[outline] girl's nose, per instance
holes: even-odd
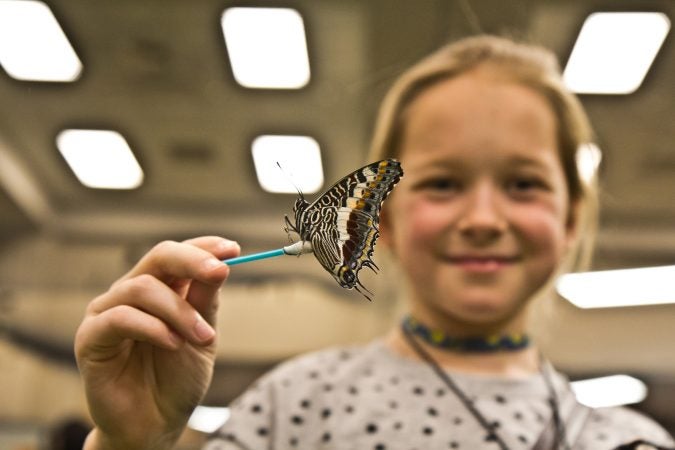
[[[458,223],[458,227],[461,233],[467,237],[479,242],[489,241],[501,235],[506,229],[507,225],[506,220],[502,212],[502,208],[499,189],[490,182],[485,181],[478,183],[470,189],[469,194],[466,198],[466,204]]]

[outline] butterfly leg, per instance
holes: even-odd
[[[291,244],[292,243],[294,242],[291,236],[290,232],[293,231],[297,233],[297,231],[295,227],[290,221],[287,215],[284,216],[285,221],[284,230],[287,234],[288,240]]]
[[[359,280],[357,280],[357,284],[353,287],[370,302],[372,302],[372,297],[370,297],[374,294],[366,288]]]
[[[373,261],[369,259],[370,260],[365,260],[362,265],[365,267],[367,267],[373,271],[374,273],[378,273],[379,269],[379,268]]]

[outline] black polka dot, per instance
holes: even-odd
[[[421,387],[417,386],[413,388],[413,393],[416,395],[423,395],[424,393],[424,389]]]
[[[445,395],[446,393],[446,391],[444,389],[440,388],[438,390],[437,388],[436,395],[437,397],[441,397]]]
[[[345,408],[345,412],[350,414],[354,412],[354,407],[351,405],[347,405]]]
[[[373,423],[369,423],[366,427],[366,432],[370,434],[372,434],[376,433],[378,429],[377,425]]]
[[[486,435],[484,439],[488,442],[496,441],[497,437],[494,433],[490,433]]]
[[[496,429],[500,428],[501,424],[499,421],[494,421],[490,423],[490,426],[493,430]]]
[[[251,412],[255,414],[257,414],[261,412],[262,410],[262,406],[258,404],[255,404],[251,406]]]
[[[386,446],[384,444],[380,443],[379,443],[374,446],[374,450],[386,450]]]
[[[402,422],[398,421],[394,423],[393,427],[395,430],[399,430],[402,429],[403,425]]]
[[[331,409],[327,408],[326,408],[321,411],[321,417],[324,419],[326,419],[331,416],[332,412]]]
[[[397,409],[398,407],[398,402],[393,400],[389,402],[389,407],[392,409]]]
[[[432,435],[434,432],[433,428],[427,426],[422,429],[423,434],[428,435]]]
[[[506,402],[506,398],[503,396],[498,394],[498,395],[495,396],[495,401],[500,404],[505,404]]]
[[[311,379],[317,379],[319,376],[319,372],[316,371],[312,371],[308,373],[308,377]]]
[[[331,440],[331,436],[330,432],[325,432],[322,436],[322,442],[329,442]]]
[[[310,400],[305,399],[300,402],[300,404],[301,408],[305,409],[309,409],[311,407],[311,403]]]
[[[430,407],[427,409],[427,413],[431,416],[435,417],[438,416],[438,412],[434,407]]]
[[[299,415],[295,415],[291,417],[291,422],[296,425],[300,425],[304,423],[304,419],[300,416]]]
[[[357,395],[358,393],[358,389],[354,386],[350,386],[348,390],[349,393],[353,395]]]
[[[257,433],[260,436],[267,436],[268,432],[268,429],[264,427],[260,427],[262,428],[258,428]]]
[[[523,414],[520,412],[515,412],[514,414],[514,418],[519,421],[521,421],[523,418]]]
[[[459,443],[455,441],[451,441],[449,444],[449,448],[454,449],[458,449],[459,447]]]
[[[458,425],[462,424],[463,421],[461,417],[456,417],[453,419],[453,423],[456,425]]]
[[[529,442],[528,441],[527,437],[523,435],[519,435],[518,438],[519,441],[525,444]]]
[[[323,387],[324,391],[328,392],[333,390],[333,388],[332,384],[325,384]]]
[[[292,447],[296,447],[298,445],[299,441],[297,437],[292,437],[289,439],[289,443]]]

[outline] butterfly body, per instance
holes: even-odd
[[[321,264],[335,279],[341,287],[350,289],[354,288],[370,300],[365,292],[370,293],[360,282],[358,275],[362,267],[368,267],[376,272],[377,268],[372,259],[375,243],[379,235],[379,215],[382,203],[403,175],[400,163],[392,158],[367,165],[353,172],[342,179],[311,203],[307,202],[302,195],[296,201],[293,209],[295,220],[295,225],[286,217],[287,226],[298,234],[301,240],[310,242],[316,257]]]

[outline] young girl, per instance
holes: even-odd
[[[408,314],[390,334],[365,346],[333,349],[299,357],[286,363],[261,379],[233,405],[231,419],[213,436],[205,449],[511,449],[596,449],[635,448],[639,445],[673,446],[672,438],[652,420],[624,408],[589,410],[576,402],[566,379],[547,362],[527,336],[527,319],[532,300],[546,292],[555,276],[578,259],[583,237],[587,237],[594,204],[594,190],[579,178],[575,161],[576,150],[591,139],[590,128],[578,101],[564,89],[553,55],[541,49],[493,37],[475,37],[447,46],[414,66],[398,80],[383,103],[375,133],[372,160],[393,157],[399,159],[406,174],[385,204],[380,223],[381,240],[398,262],[404,274]],[[181,243],[162,243],[149,252],[133,270],[91,303],[76,338],[76,352],[96,428],[89,437],[85,449],[169,449],[209,385],[215,354],[213,346],[217,291],[229,272],[218,260],[238,255],[238,245],[216,237],[204,237]]]

